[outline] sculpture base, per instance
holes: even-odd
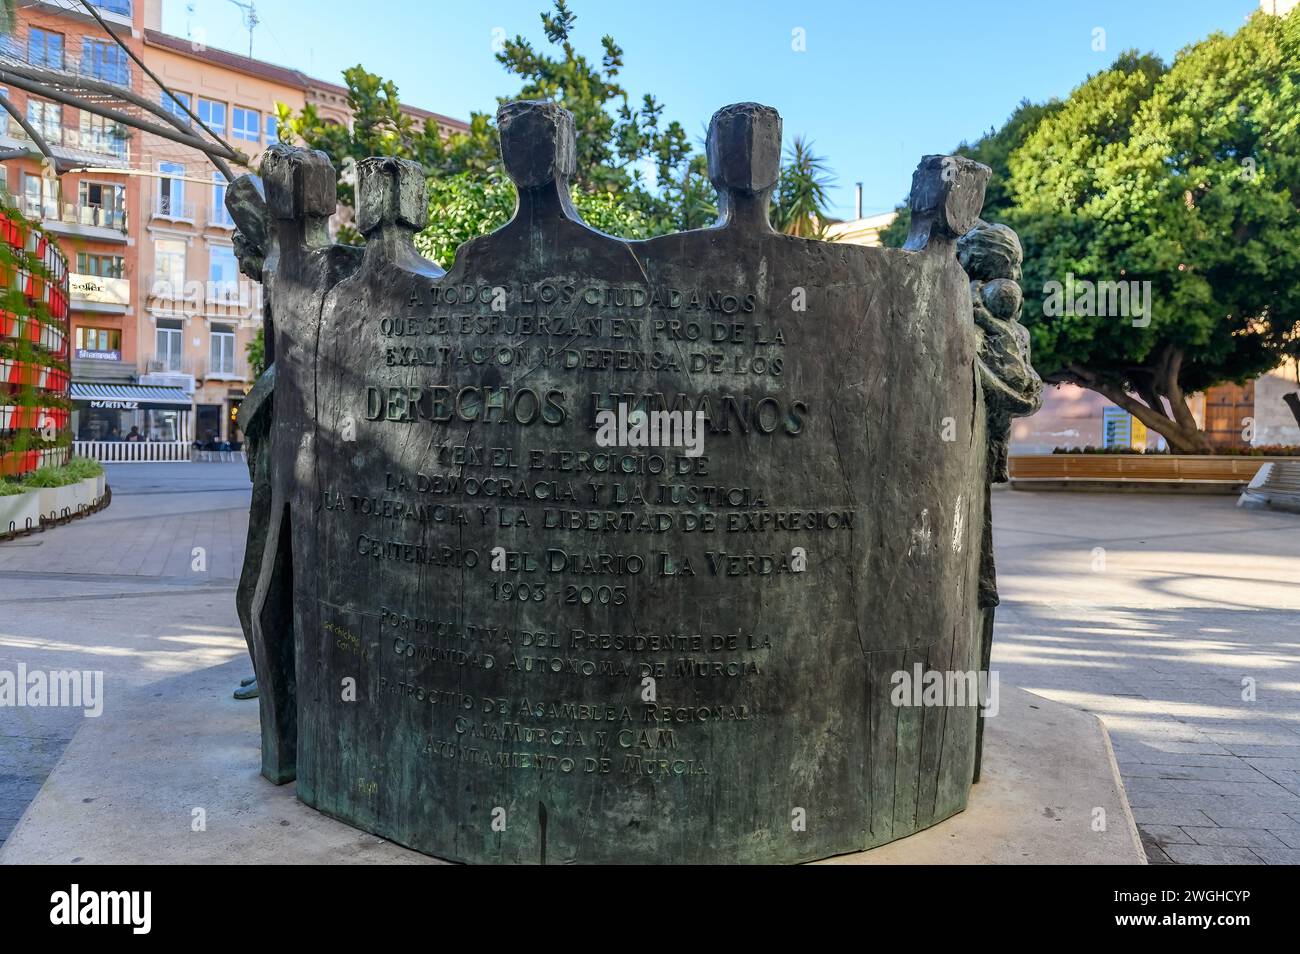
[[[258,774],[260,753],[256,703],[231,699],[231,690],[250,669],[242,660],[150,686],[85,723],[0,852],[0,863],[166,864],[277,863],[331,864],[439,862],[322,815],[296,800],[293,785],[274,786]],[[998,716],[987,721],[982,782],[973,787],[967,810],[927,830],[876,849],[827,859],[832,863],[1144,864],[1145,860],[1103,725],[1093,716],[1003,684]],[[1096,831],[1099,808],[1104,810],[1104,830]]]

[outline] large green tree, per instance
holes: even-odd
[[[1300,351],[1300,21],[1299,10],[1284,18],[1257,13],[1232,37],[1218,33],[1180,52],[1169,66],[1153,55],[1122,54],[1110,68],[1090,77],[1063,102],[1022,104],[1003,127],[956,151],[990,165],[995,170],[983,216],[1015,226],[1025,247],[1023,321],[1033,336],[1033,363],[1045,381],[1087,387],[1123,407],[1181,452],[1203,451],[1207,442],[1188,405],[1189,394],[1222,382],[1243,382]],[[900,245],[908,227],[904,214],[886,234],[886,244]]]
[[[1207,443],[1188,406],[1187,395],[1221,382],[1241,382],[1272,369],[1295,344],[1300,316],[1300,9],[1284,19],[1257,13],[1234,36],[1216,34],[1182,51],[1168,68],[1153,57],[1128,54],[1075,90],[1061,109],[1043,120],[1010,159],[1013,221],[1026,245],[1025,320],[1033,336],[1035,364],[1048,382],[1071,382],[1101,393],[1162,435],[1176,452],[1202,451]],[[1131,282],[1130,289],[1149,289],[1142,315],[1096,306],[1058,308],[1051,284],[1072,280]]]

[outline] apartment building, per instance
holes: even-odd
[[[22,211],[55,236],[70,266],[73,432],[79,442],[114,442],[136,430],[150,442],[174,444],[173,456],[180,460],[194,439],[241,440],[237,410],[252,381],[246,350],[262,324],[260,288],[240,276],[232,245],[234,226],[224,207],[225,180],[206,156],[194,149],[34,93],[0,88],[56,155],[78,171],[55,173],[17,121],[0,109],[0,151],[28,153],[0,162],[0,180]],[[170,110],[181,122],[192,125],[187,108],[215,133],[250,157],[247,168],[233,167],[236,174],[256,169],[262,152],[278,139],[278,104],[297,110],[313,103],[328,121],[350,123],[346,88],[282,67],[162,33],[162,0],[93,0],[106,24],[162,83],[161,88],[104,33],[104,26],[70,0],[20,0],[13,33],[0,37],[0,59],[111,83]],[[445,135],[468,128],[465,123],[414,107],[403,107],[417,123],[435,122]]]
[[[141,384],[182,388],[193,396],[192,437],[239,441],[238,408],[252,381],[246,349],[262,325],[260,286],[241,278],[232,245],[233,224],[224,208],[225,182],[205,156],[144,133],[141,144],[155,176],[150,187],[138,193],[139,276],[134,299],[140,303]],[[143,60],[177,99],[214,132],[249,156],[249,169],[256,169],[263,151],[278,140],[277,109],[281,103],[296,111],[313,102],[326,118],[345,124],[351,121],[345,88],[309,77],[301,72],[196,43],[161,32],[162,0],[144,0]],[[433,119],[445,134],[469,128],[464,123],[409,106],[406,111],[420,124]],[[169,105],[184,114],[175,101]]]
[[[260,287],[240,275],[232,243],[234,224],[224,206],[226,179],[204,155],[145,133],[141,145],[152,162],[150,187],[138,195],[140,271],[134,297],[140,302],[141,384],[182,388],[193,397],[192,437],[239,442],[238,408],[252,381],[246,350],[262,324]],[[305,103],[304,78],[295,71],[214,49],[208,49],[148,27],[148,20],[160,15],[160,3],[147,2],[143,60],[176,98],[167,105],[189,120],[177,101],[194,112],[212,132],[249,156],[249,168],[256,169],[264,149],[278,141],[277,103],[299,111]]]
[[[82,171],[54,175],[16,119],[0,111],[0,150],[29,149],[30,155],[5,161],[1,181],[22,211],[57,239],[69,265],[72,383],[74,436],[103,439],[120,434],[122,404],[138,413],[148,406],[117,397],[116,388],[136,381],[138,360],[137,307],[129,289],[137,268],[138,245],[132,234],[132,212],[140,192],[140,181],[129,174],[132,156],[140,149],[138,136],[123,125],[22,90],[0,88],[48,144],[55,157],[82,166]],[[2,56],[36,67],[80,75],[139,92],[143,85],[138,69],[87,12],[65,4],[29,1],[19,3],[14,31],[0,38]],[[100,15],[127,46],[137,53],[142,49],[142,21],[130,0],[94,0]],[[153,394],[157,404],[182,405],[180,394]]]

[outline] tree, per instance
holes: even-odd
[[[503,176],[476,176],[469,173],[461,173],[453,176],[430,178],[429,225],[415,237],[416,250],[445,267],[450,267],[457,248],[470,239],[494,230],[508,221],[515,207],[515,189]],[[585,221],[595,229],[628,238],[645,238],[653,234],[650,223],[636,208],[621,203],[613,193],[576,191],[573,203]]]
[[[983,216],[1015,227],[1024,245],[1024,323],[1031,331],[1033,363],[1044,381],[1088,387],[1128,411],[1181,452],[1201,452],[1208,444],[1188,406],[1188,395],[1223,382],[1244,382],[1300,354],[1300,89],[1300,11],[1283,18],[1257,13],[1234,36],[1216,34],[1180,52],[1169,67],[1155,56],[1126,52],[1108,69],[1088,78],[1064,102],[1022,103],[1004,126],[956,150],[994,169]],[[883,236],[887,245],[901,245],[908,227],[906,209]]]
[[[1300,82],[1300,11],[1282,19],[1257,13],[1232,37],[1216,34],[1180,53],[1168,69],[1154,57],[1129,53],[1076,89],[1060,110],[1045,118],[1011,158],[1012,219],[1025,244],[1025,322],[1033,335],[1034,362],[1046,382],[1070,382],[1098,392],[1165,437],[1175,452],[1198,452],[1208,445],[1187,404],[1187,395],[1225,381],[1242,382],[1271,369],[1296,348],[1300,307]],[[1053,285],[1079,279],[1146,291],[1145,314],[1116,314],[1094,295],[1092,306],[1063,308]]]
[[[781,171],[775,191],[772,213],[773,224],[779,231],[795,236],[820,239],[824,235],[826,226],[827,190],[834,183],[824,159],[812,153],[812,143],[797,134],[786,154],[786,161]]]
[[[495,58],[520,83],[517,93],[497,99],[501,103],[521,99],[550,99],[574,115],[578,139],[577,172],[574,182],[574,204],[591,225],[620,237],[637,238],[707,226],[717,218],[716,196],[708,178],[705,156],[696,151],[679,122],[664,122],[663,107],[651,93],[635,98],[620,82],[624,53],[610,36],[602,36],[600,63],[593,63],[577,50],[572,40],[577,19],[565,0],[556,0],[552,11],[540,15],[549,49],[537,49],[521,35],[505,42]],[[498,134],[488,114],[472,113],[468,132],[443,136],[433,122],[419,128],[402,112],[396,86],[358,65],[343,72],[354,120],[351,129],[323,119],[310,104],[297,114],[282,105],[279,116],[284,137],[324,151],[340,171],[339,202],[349,209],[355,203],[353,163],[371,155],[392,155],[417,161],[429,172],[431,225],[416,241],[424,253],[446,264],[459,243],[505,220],[513,207],[513,190],[500,167]],[[783,170],[782,177],[795,191],[789,193],[803,210],[796,234],[811,234],[813,209],[818,223],[825,218],[825,160],[810,155],[799,139],[789,155],[814,164],[800,171]],[[364,240],[346,221],[339,230],[338,240],[358,244]],[[779,189],[774,215],[782,208]]]

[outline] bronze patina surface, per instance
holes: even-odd
[[[383,157],[360,163],[357,210],[365,251],[331,246],[323,226],[334,205],[335,172],[322,154],[276,146],[262,167],[267,211],[263,274],[274,317],[274,387],[255,500],[264,523],[242,592],[263,704],[264,772],[325,813],[432,855],[472,862],[797,862],[875,846],[924,828],[962,809],[978,767],[976,705],[895,706],[895,673],[985,669],[995,599],[987,488],[1004,466],[1008,419],[1035,407],[1039,389],[1019,324],[1019,245],[1011,231],[978,220],[989,170],[961,157],[925,157],[913,179],[913,227],[906,249],[863,248],[788,237],[771,230],[766,212],[778,169],[782,122],[773,108],[747,103],[722,108],[711,121],[707,158],[723,211],[716,227],[641,241],[615,239],[583,224],[568,196],[575,155],[572,117],[551,103],[510,103],[498,114],[504,164],[520,195],[510,223],[461,247],[449,272],[416,255],[411,240],[427,216],[422,169]]]

